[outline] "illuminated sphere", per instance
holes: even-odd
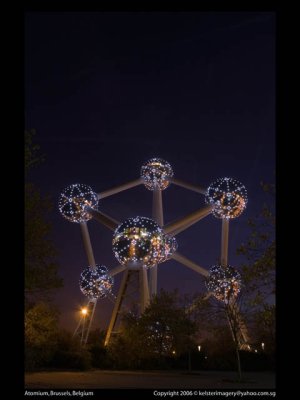
[[[112,288],[113,284],[113,278],[108,275],[108,271],[106,267],[102,265],[96,265],[96,268],[89,267],[85,268],[83,272],[81,273],[79,282],[80,288],[83,294],[89,298],[93,299],[97,299],[106,297],[107,295],[111,293]]]
[[[207,290],[213,293],[214,297],[221,301],[226,302],[235,297],[239,294],[241,287],[241,277],[238,271],[237,271],[231,266],[224,267],[220,265],[215,265],[210,269],[210,273],[206,284]]]
[[[166,189],[169,185],[169,179],[173,177],[173,171],[171,165],[166,161],[160,158],[152,158],[145,163],[141,168],[141,176],[147,189],[152,190],[158,189],[162,190]]]
[[[59,210],[63,217],[72,222],[80,223],[87,221],[93,217],[86,211],[86,206],[90,207],[97,210],[98,202],[98,197],[89,186],[82,184],[72,184],[65,189],[61,194],[59,200]]]
[[[218,218],[229,219],[235,218],[241,215],[247,204],[247,191],[244,185],[238,181],[234,179],[225,177],[227,178],[220,178],[213,182],[208,188],[206,192],[206,203],[213,205],[213,209],[212,212],[214,216]]]
[[[170,235],[166,234],[164,236],[164,245],[165,247],[163,256],[160,262],[163,262],[170,259],[173,253],[174,254],[177,250],[178,246],[176,238]]]
[[[123,265],[127,264],[129,262],[133,263],[138,262],[142,263],[145,267],[150,267],[160,262],[160,260],[163,256],[165,250],[164,239],[164,233],[158,224],[150,218],[142,217],[137,216],[137,217],[127,219],[121,224],[118,227],[115,231],[113,238],[112,246],[114,254],[118,261]]]

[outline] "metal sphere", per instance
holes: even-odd
[[[96,268],[89,267],[85,268],[83,272],[81,273],[79,282],[80,288],[83,294],[89,298],[93,299],[97,299],[106,297],[107,295],[111,293],[112,288],[113,284],[113,277],[108,275],[108,271],[106,267],[102,265],[96,265]]]
[[[213,205],[213,209],[212,212],[215,217],[225,219],[231,219],[240,216],[243,211],[246,207],[248,199],[247,198],[247,191],[244,185],[238,181],[234,179],[225,177],[227,178],[220,178],[213,182],[208,188],[206,192],[206,203]]]
[[[159,261],[162,262],[169,260],[173,254],[177,251],[178,245],[176,238],[170,235],[166,234],[164,234],[164,253],[162,259]]]
[[[224,267],[221,265],[215,265],[210,269],[210,273],[206,284],[207,290],[213,293],[214,297],[221,301],[226,302],[233,298],[237,297],[240,291],[241,287],[241,277],[238,271],[236,271],[233,267],[229,266]]]
[[[85,210],[87,206],[97,210],[98,202],[98,197],[96,193],[88,186],[84,184],[72,184],[65,189],[61,194],[59,200],[59,210],[63,217],[72,222],[80,223],[87,221],[93,217]]]
[[[127,264],[129,262],[133,263],[140,262],[146,267],[150,267],[160,262],[160,260],[165,251],[164,234],[161,228],[156,222],[149,218],[136,216],[136,217],[127,219],[121,224],[118,227],[115,231],[113,238],[112,247],[114,254],[118,261],[123,265]]]
[[[152,190],[158,189],[162,190],[166,189],[169,185],[169,179],[173,177],[173,171],[171,165],[166,161],[160,158],[152,158],[145,163],[141,168],[141,176],[147,189]]]

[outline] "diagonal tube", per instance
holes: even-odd
[[[97,194],[98,195],[98,199],[102,199],[109,196],[113,195],[126,190],[137,186],[143,183],[142,179],[140,178],[136,179],[125,184],[120,185],[116,187],[106,190]]]
[[[184,188],[195,192],[198,193],[204,194],[206,193],[206,189],[197,185],[195,185],[188,183],[185,182],[174,178],[170,178],[170,182],[171,182],[176,185]]]
[[[117,275],[118,273],[123,272],[126,268],[127,267],[123,265],[119,265],[109,270],[108,275],[113,276]]]
[[[164,226],[164,229],[163,227],[165,233],[175,235],[183,231],[211,213],[212,207],[211,205],[208,205],[191,213],[179,219]]]
[[[177,252],[176,252],[170,257],[173,259],[177,261],[187,267],[204,276],[207,277],[209,276],[209,272],[204,268],[200,266],[186,257],[182,255]]]
[[[87,211],[93,216],[93,218],[109,229],[113,231],[117,228],[120,223],[121,222],[119,222],[105,214],[99,211],[93,209],[89,207],[87,207]]]

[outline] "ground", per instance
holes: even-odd
[[[79,389],[100,389],[104,388],[113,389],[123,389],[127,388],[136,389],[142,388],[155,389],[213,389],[223,388],[236,389],[275,389],[275,374],[270,372],[243,372],[243,383],[234,382],[238,374],[233,371],[197,371],[191,373],[183,372],[150,371],[145,372],[137,371],[116,371],[94,370],[84,372],[64,371],[25,373],[25,387],[29,389],[47,389],[51,388],[60,389],[66,388]]]

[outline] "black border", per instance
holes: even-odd
[[[288,10],[274,1],[248,1],[238,2],[220,1],[182,2],[176,1],[163,4],[162,2],[141,2],[134,4],[127,2],[116,2],[74,1],[70,2],[38,1],[26,1],[14,15],[13,22],[9,30],[14,31],[13,40],[9,40],[9,61],[6,65],[10,73],[16,68],[12,79],[8,81],[8,107],[12,114],[8,121],[8,127],[6,131],[9,143],[5,146],[12,149],[12,162],[18,167],[9,168],[6,161],[3,167],[12,195],[16,203],[11,206],[14,210],[12,223],[12,212],[4,208],[4,215],[7,219],[4,226],[8,228],[8,240],[9,244],[21,241],[19,250],[5,249],[5,253],[13,255],[13,260],[8,256],[9,274],[18,275],[14,289],[19,295],[6,294],[6,300],[13,304],[14,310],[9,306],[10,322],[13,330],[20,333],[20,340],[9,347],[14,352],[4,361],[11,364],[7,368],[9,372],[9,378],[13,378],[14,383],[12,388],[17,389],[24,397],[24,375],[22,354],[24,354],[23,337],[23,313],[24,301],[23,297],[24,279],[20,270],[23,264],[24,239],[23,232],[23,223],[19,228],[19,221],[25,220],[19,200],[23,198],[23,145],[24,119],[25,106],[24,101],[24,16],[26,12],[87,11],[214,11],[275,11],[277,19],[277,99],[276,103],[277,125],[277,143],[276,180],[279,191],[277,207],[277,281],[277,343],[279,348],[277,352],[277,375],[276,382],[277,397],[290,387],[292,382],[285,384],[283,378],[288,364],[288,360],[282,361],[282,357],[288,354],[287,345],[291,345],[291,339],[285,340],[284,336],[291,333],[293,323],[289,325],[282,319],[292,300],[286,297],[292,292],[289,288],[291,282],[287,272],[288,268],[298,267],[293,260],[287,262],[284,247],[286,227],[285,222],[290,216],[282,216],[280,203],[287,194],[292,195],[292,190],[286,177],[296,166],[292,168],[290,154],[291,148],[288,133],[292,130],[298,130],[297,125],[293,128],[290,123],[290,113],[292,79],[290,75],[290,68],[293,64],[292,59],[294,52],[292,39],[296,37],[295,27],[298,23],[293,21],[293,13],[295,18],[296,9]],[[93,398],[114,398],[132,396],[137,390],[123,389],[119,390],[97,389]],[[16,99],[20,99],[20,120],[16,119],[15,109]],[[145,390],[140,389],[140,394],[144,397],[152,398],[153,389]],[[17,170],[16,178],[11,179],[10,169]],[[15,159],[21,160],[20,169]],[[14,55],[17,60],[11,61]],[[297,247],[294,252],[296,258]],[[298,342],[296,337],[294,343]],[[20,132],[21,136],[15,133]],[[15,35],[17,31],[17,41]]]

